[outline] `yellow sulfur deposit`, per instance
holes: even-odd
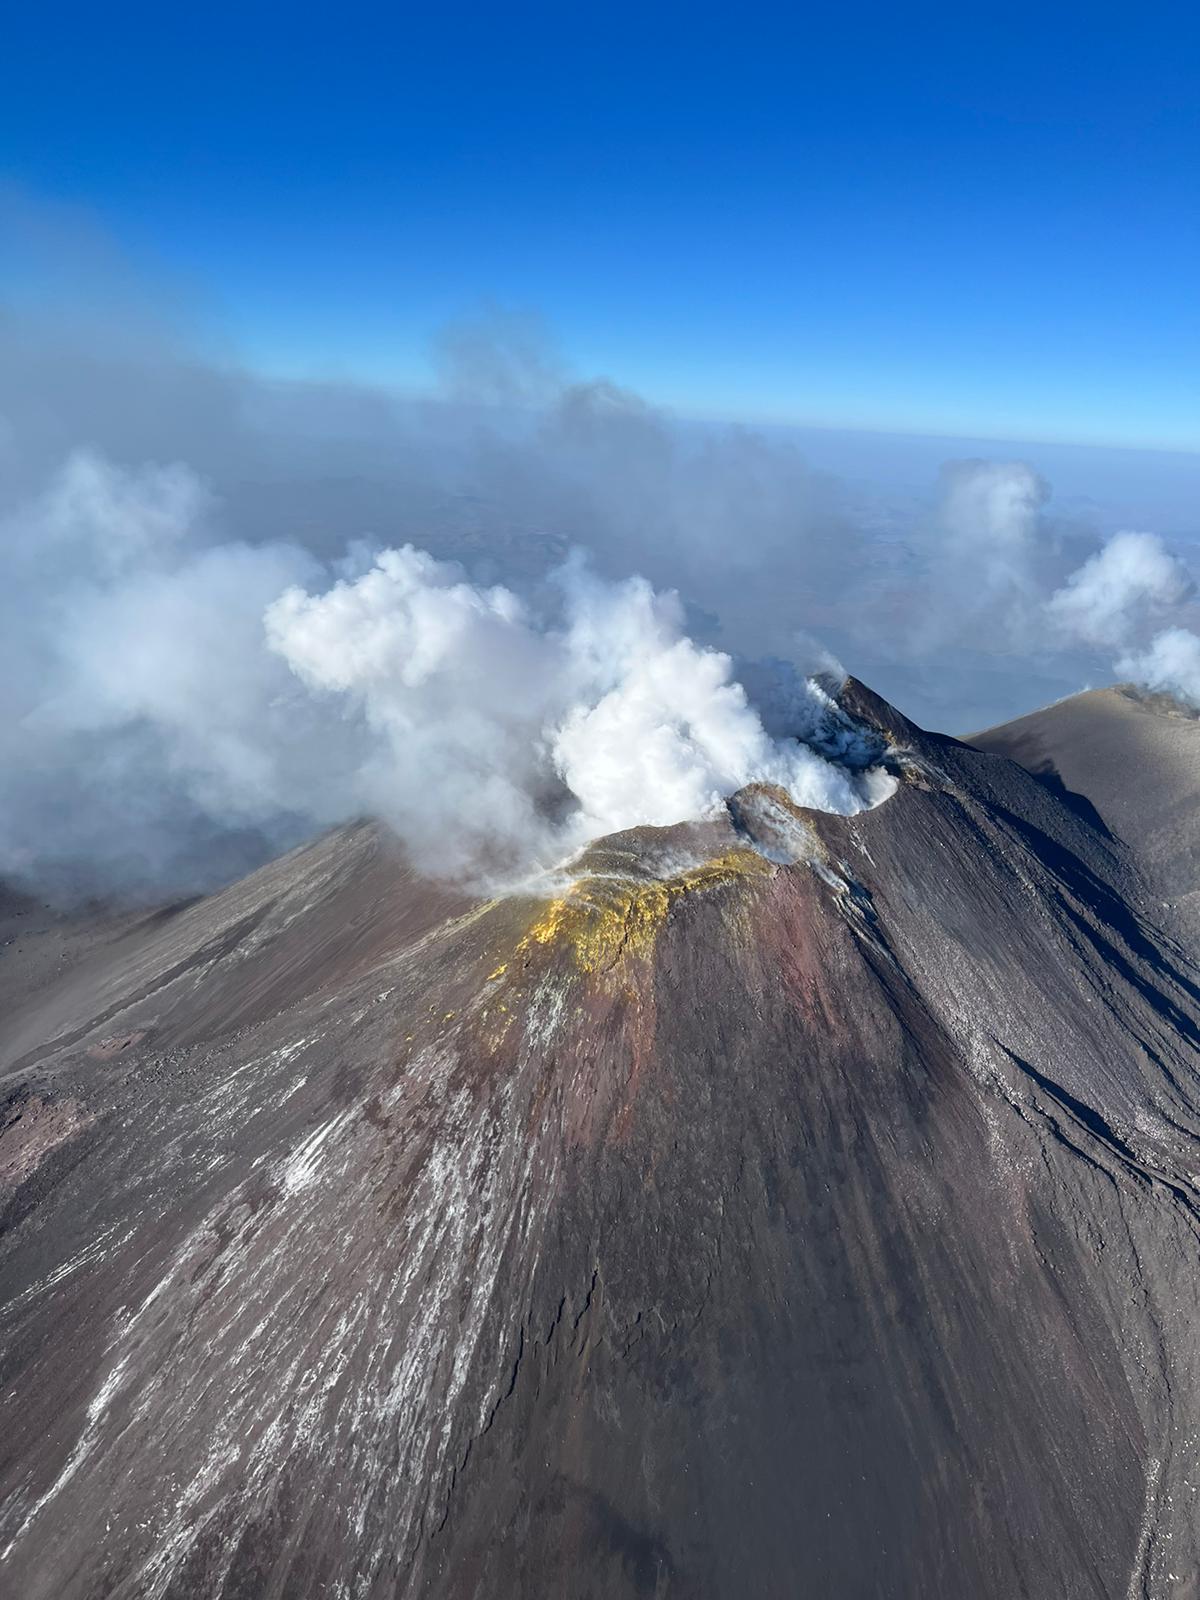
[[[607,970],[622,958],[648,955],[675,897],[711,889],[738,879],[768,876],[773,870],[769,862],[751,849],[735,849],[664,879],[592,875],[577,880],[564,894],[551,902],[520,942],[519,951],[564,942],[570,946],[578,967],[589,974]]]

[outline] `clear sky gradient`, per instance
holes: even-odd
[[[421,375],[432,329],[489,301],[543,315],[581,371],[602,371],[686,412],[855,427],[1200,449],[1200,53],[1195,6],[996,5],[543,7],[56,6],[12,8],[0,48],[0,172],[21,191],[85,209],[136,253],[197,285],[248,359],[280,372],[336,371],[409,384]]]

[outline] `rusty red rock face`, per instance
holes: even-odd
[[[51,1102],[36,1095],[27,1097],[17,1094],[0,1113],[0,1191],[16,1189],[32,1176],[49,1154],[69,1141],[91,1124],[94,1119],[73,1097]]]

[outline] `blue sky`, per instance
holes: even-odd
[[[1200,449],[1200,125],[1196,20],[1184,5],[1112,9],[1076,6],[564,7],[333,9],[156,6],[22,8],[6,22],[0,77],[0,169],[21,192],[82,210],[139,259],[186,284],[248,359],[275,371],[356,374],[408,384],[422,377],[434,328],[489,301],[541,315],[582,372],[604,371],[655,399],[694,413],[952,434]]]

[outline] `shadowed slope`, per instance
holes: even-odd
[[[778,791],[744,791],[722,819],[601,840],[549,898],[451,905],[401,872],[368,828],[334,835],[76,968],[57,1001],[42,992],[9,1030],[12,1093],[66,1131],[10,1189],[4,1244],[1,1573],[21,1596],[678,1596],[1191,1596],[1199,1563],[1192,1505],[1199,1406],[1197,974],[1147,920],[1125,851],[1014,764],[920,732],[852,681],[843,703],[886,735],[903,782],[891,801],[850,819],[796,811]]]
[[[1127,686],[1088,691],[970,738],[973,746],[1018,760],[1029,771],[1086,799],[1108,826],[1134,849],[1172,924],[1177,923],[1197,949],[1200,932],[1200,718],[1167,696],[1144,694]]]

